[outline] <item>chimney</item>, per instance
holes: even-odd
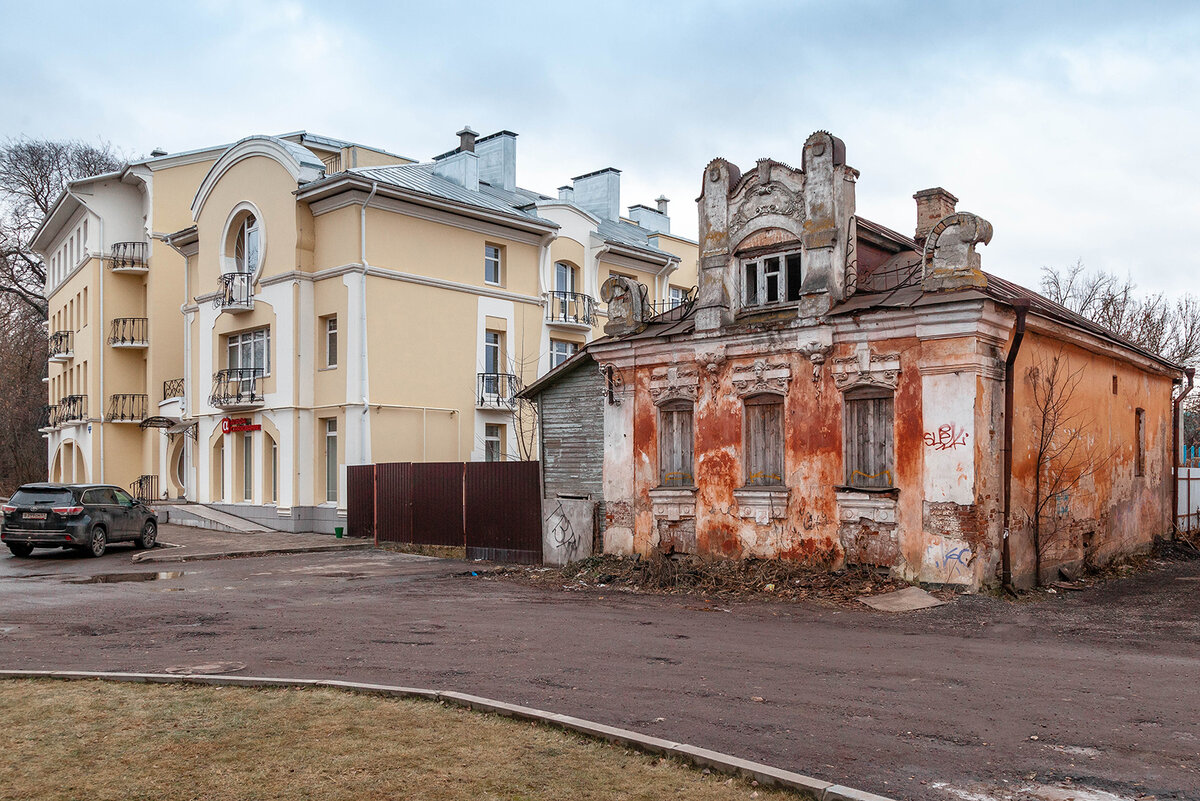
[[[924,242],[928,234],[941,219],[954,213],[959,199],[941,187],[937,187],[918,191],[913,196],[917,204],[917,222],[914,238],[920,243]]]
[[[620,171],[610,167],[573,178],[574,202],[580,207],[602,220],[619,221],[620,198]]]
[[[668,214],[667,207],[670,200],[664,195],[660,195],[655,201],[657,206],[658,212],[664,216]]]
[[[660,202],[658,210],[639,204],[629,207],[629,217],[641,228],[654,232],[668,234],[670,233],[670,218],[665,213],[666,202]]]
[[[516,134],[505,129],[474,141],[473,146],[474,151],[479,158],[479,180],[510,192],[516,190],[515,169],[515,160],[516,156],[515,145]]]
[[[477,133],[468,126],[463,126],[465,127],[456,134],[460,139],[459,151],[474,152],[475,148]]]
[[[569,202],[574,202],[574,190],[572,186],[568,185],[558,187],[558,197],[560,201]]]

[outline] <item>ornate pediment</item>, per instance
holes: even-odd
[[[842,391],[864,386],[882,387],[894,390],[897,386],[900,369],[900,357],[898,353],[878,354],[872,353],[866,343],[860,343],[852,356],[833,358],[831,371],[837,388]]]
[[[656,405],[675,400],[686,400],[694,403],[697,399],[699,380],[699,369],[694,365],[686,365],[655,369],[652,373],[649,384],[649,388],[652,400]]]
[[[792,377],[790,365],[786,362],[769,363],[764,359],[758,359],[751,365],[734,367],[732,371],[732,383],[739,397],[745,397],[761,393],[785,394]]]
[[[800,193],[792,190],[779,181],[769,181],[762,184],[749,187],[737,208],[730,221],[730,230],[734,238],[756,218],[765,215],[779,215],[792,218],[802,218],[804,214],[804,203]]]

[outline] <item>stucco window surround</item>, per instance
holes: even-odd
[[[679,365],[655,369],[651,375],[649,386],[650,396],[657,408],[657,423],[659,427],[659,468],[660,486],[649,491],[654,518],[673,522],[695,518],[694,439],[686,444],[688,452],[676,455],[685,457],[689,465],[686,477],[679,476],[679,484],[670,484],[663,472],[663,421],[670,418],[673,436],[694,437],[694,410],[699,391],[699,368],[695,365]],[[687,420],[677,419],[676,415],[687,415]],[[672,443],[679,446],[685,443]]]
[[[853,355],[832,359],[831,372],[835,385],[843,394],[843,402],[860,397],[894,397],[901,371],[899,353],[874,354],[866,343],[859,343]],[[899,492],[893,475],[887,487],[863,487],[842,485],[835,488],[839,522],[844,526],[858,526],[865,523],[888,530],[895,526],[897,502]],[[843,442],[844,460],[849,452],[849,443]],[[891,421],[894,433],[894,412]],[[891,463],[894,469],[894,450]],[[894,444],[894,435],[889,441]]]
[[[249,280],[252,287],[259,281],[265,261],[267,249],[267,233],[262,214],[251,201],[243,201],[236,204],[227,217],[221,240],[220,269],[221,274],[246,273],[251,276]],[[248,222],[253,219],[253,236],[257,243],[248,242]],[[248,260],[252,244],[258,245],[252,263]]]
[[[763,524],[786,517],[790,491],[786,484],[785,444],[786,394],[792,377],[790,363],[773,363],[761,358],[748,365],[735,366],[730,375],[735,393],[743,400],[743,458],[746,485],[734,491],[739,517]]]

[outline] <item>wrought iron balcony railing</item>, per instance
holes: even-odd
[[[40,431],[50,431],[57,427],[58,406],[51,404],[43,407],[40,414],[38,429]]]
[[[183,378],[174,378],[164,381],[163,386],[163,399],[179,398],[183,397],[185,387]]]
[[[50,334],[48,340],[49,360],[57,362],[67,361],[73,357],[73,332],[68,330],[54,332]]]
[[[116,422],[139,423],[146,417],[148,406],[148,395],[142,394],[117,393],[110,396],[108,412],[107,416],[109,421]]]
[[[263,404],[265,400],[262,391],[263,370],[259,368],[233,368],[218,371],[215,375],[210,401],[211,406],[224,409],[248,408]]]
[[[658,316],[674,312],[673,317],[681,317],[689,311],[696,301],[697,287],[691,287],[682,298],[670,299],[651,303],[651,310],[653,315]]]
[[[60,425],[73,422],[85,421],[88,416],[88,397],[84,395],[70,395],[62,398],[58,407],[58,421]]]
[[[235,272],[221,275],[219,279],[219,285],[218,294],[214,301],[214,307],[235,312],[253,309],[253,277],[251,273]]]
[[[148,346],[148,318],[114,318],[110,324],[110,331],[108,339],[108,344],[113,347],[134,348],[144,348]]]
[[[511,408],[515,401],[515,395],[521,387],[519,378],[515,375],[507,373],[494,373],[484,372],[477,374],[477,407],[486,408]]]
[[[142,273],[148,271],[147,250],[147,243],[143,242],[132,241],[114,243],[111,250],[111,254],[109,262],[110,268],[113,272],[125,272]]]
[[[561,323],[585,326],[594,326],[596,322],[595,313],[595,300],[590,296],[582,293],[559,291],[546,292],[546,321],[552,323]]]
[[[158,475],[152,475],[144,474],[139,476],[136,480],[129,485],[131,493],[136,500],[145,503],[152,503],[160,500],[158,493]]]

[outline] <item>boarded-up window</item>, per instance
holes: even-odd
[[[1145,461],[1146,447],[1145,424],[1145,409],[1138,408],[1136,411],[1136,470],[1135,475],[1142,476],[1145,474]]]
[[[844,456],[846,485],[859,488],[889,488],[894,486],[893,425],[894,414],[893,395],[890,390],[877,388],[863,388],[846,392],[844,399]]]
[[[693,473],[693,405],[686,401],[671,401],[659,408],[659,453],[660,485],[666,487],[690,487],[695,485]]]
[[[784,469],[783,444],[783,397],[776,395],[758,395],[745,399],[745,449],[747,486],[759,486],[782,485]]]

